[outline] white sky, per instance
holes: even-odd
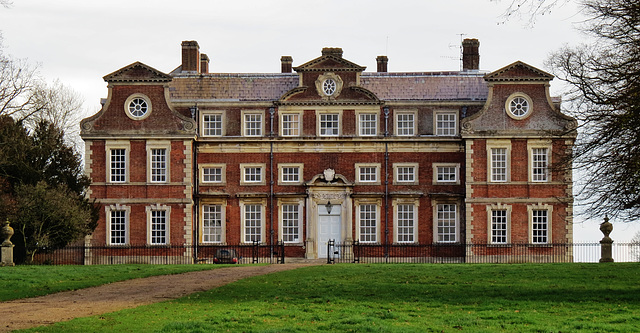
[[[197,40],[201,51],[210,57],[210,72],[279,72],[281,55],[292,55],[294,67],[319,56],[323,47],[342,47],[346,59],[366,67],[368,71],[376,71],[375,57],[379,55],[389,56],[389,72],[459,70],[459,48],[461,36],[480,39],[480,68],[490,72],[519,60],[547,71],[544,62],[550,54],[565,44],[578,44],[586,39],[574,29],[582,18],[572,1],[536,19],[535,25],[529,26],[526,18],[505,21],[501,16],[511,0],[399,0],[391,1],[369,0],[331,0],[317,1],[283,0],[152,0],[73,1],[69,0],[14,0],[11,9],[0,8],[0,30],[4,38],[4,52],[18,58],[25,58],[40,65],[40,71],[47,80],[59,79],[84,97],[87,116],[100,110],[99,100],[108,94],[102,77],[137,60],[167,73],[181,64],[180,42],[184,40]],[[597,221],[575,224],[575,241],[597,241],[603,237],[597,229]],[[630,240],[636,229],[628,224],[614,223],[613,240],[621,241]],[[554,95],[560,95],[561,85],[554,79],[551,90]]]

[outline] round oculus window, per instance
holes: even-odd
[[[528,96],[523,94],[517,93],[509,97],[507,100],[505,107],[509,116],[514,119],[521,120],[527,118],[531,113],[532,106],[531,105],[531,101]]]
[[[148,110],[148,104],[145,99],[141,98],[137,97],[139,98],[133,98],[130,102],[128,106],[129,110],[129,113],[134,117],[139,118],[143,117],[147,114]]]
[[[327,79],[323,81],[322,87],[324,94],[328,96],[332,96],[336,91],[337,87],[335,80],[331,79]]]

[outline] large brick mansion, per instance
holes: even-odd
[[[294,67],[292,57],[281,57],[281,73],[209,73],[209,59],[194,40],[182,42],[182,64],[168,74],[137,61],[105,76],[109,93],[99,113],[81,121],[82,137],[86,143],[86,174],[93,180],[88,194],[104,207],[90,243],[118,247],[136,244],[159,246],[170,244],[227,244],[284,242],[289,257],[326,258],[328,241],[380,244],[485,244],[492,246],[526,242],[533,247],[572,242],[572,176],[569,168],[554,168],[570,154],[575,136],[575,121],[559,112],[559,100],[549,96],[550,74],[519,61],[492,72],[479,71],[479,41],[467,38],[463,43],[463,69],[456,72],[387,72],[388,57],[377,56],[377,72],[365,72],[365,68],[346,59],[340,48],[323,48],[321,56]]]

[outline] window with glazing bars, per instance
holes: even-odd
[[[166,154],[167,150],[165,149],[151,149],[151,182],[167,182],[167,158]]]
[[[111,210],[110,213],[110,244],[115,245],[121,245],[126,244],[126,210]]]
[[[222,205],[203,205],[203,228],[202,232],[203,242],[208,243],[218,243],[222,242]]]
[[[360,204],[359,207],[359,218],[360,230],[359,241],[365,243],[373,243],[377,242],[377,205],[373,204]]]
[[[284,243],[296,243],[300,242],[300,221],[299,204],[285,204],[281,206],[282,208],[282,229],[283,235],[282,235]]]
[[[126,182],[126,149],[110,149],[110,182]]]

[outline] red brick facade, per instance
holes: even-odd
[[[488,248],[511,243],[531,243],[532,250],[545,256],[544,245],[571,242],[572,203],[570,171],[552,167],[564,160],[574,140],[574,120],[561,114],[548,95],[550,75],[520,62],[487,74],[477,70],[477,40],[466,40],[466,68],[460,72],[416,73],[387,73],[386,61],[375,73],[364,72],[365,68],[342,58],[342,49],[324,49],[322,56],[291,69],[291,57],[283,57],[283,74],[210,74],[198,61],[205,58],[195,41],[183,42],[183,65],[168,75],[138,62],[105,76],[110,94],[99,113],[82,121],[82,136],[86,143],[86,170],[92,181],[89,195],[103,204],[98,228],[91,237],[92,243],[116,246],[186,244],[285,243],[287,257],[326,258],[326,242],[332,238],[341,243],[402,244],[487,244]],[[490,253],[467,253],[468,258]],[[186,250],[184,257],[196,256]]]

